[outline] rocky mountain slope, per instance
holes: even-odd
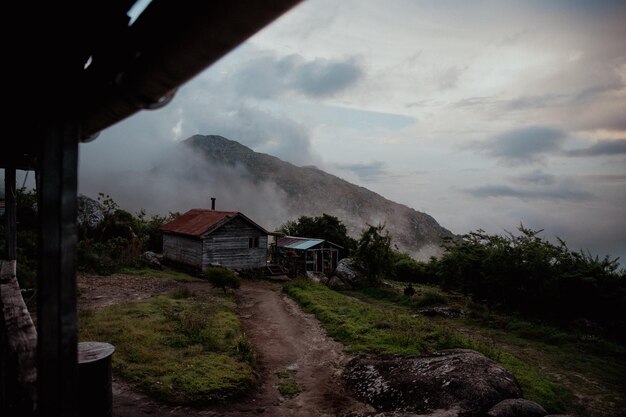
[[[394,244],[400,249],[419,259],[424,259],[441,253],[440,245],[442,236],[452,236],[451,232],[439,225],[435,219],[429,215],[389,200],[365,188],[350,183],[340,178],[313,167],[299,167],[270,155],[255,152],[237,142],[218,136],[195,135],[184,141],[182,146],[187,146],[196,154],[200,154],[212,165],[236,167],[253,183],[273,183],[284,192],[285,198],[282,203],[288,206],[284,208],[291,217],[284,220],[295,219],[301,215],[316,216],[325,213],[338,217],[345,224],[353,237],[357,237],[366,225],[384,223],[392,236]]]

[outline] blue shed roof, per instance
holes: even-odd
[[[286,236],[287,237],[280,238],[277,243],[277,247],[301,250],[306,250],[311,248],[325,241],[321,239],[305,238]]]
[[[342,248],[342,247],[331,242],[321,239],[286,236],[279,239],[276,244],[277,247],[282,248],[301,250],[305,250],[310,249],[324,242],[333,246],[337,248]]]

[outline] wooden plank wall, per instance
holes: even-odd
[[[268,236],[258,229],[240,218],[235,218],[205,238],[202,262],[203,270],[212,263],[218,263],[226,268],[243,269],[262,268],[266,266],[267,260]],[[259,246],[255,248],[249,248],[249,238],[258,238]]]
[[[189,238],[177,235],[169,234],[165,233],[163,237],[163,250],[164,258],[171,261],[188,265],[200,269],[202,266],[203,257],[202,250],[203,241],[199,239]]]

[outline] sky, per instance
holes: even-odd
[[[306,0],[179,89],[173,101],[162,109],[142,112],[102,132],[95,141],[81,145],[79,188],[88,195],[97,193],[94,180],[118,173],[149,168],[174,149],[177,142],[195,134],[218,134],[300,166],[312,165],[433,216],[443,226],[460,235],[478,229],[500,234],[522,225],[542,231],[544,238],[561,237],[574,250],[584,249],[595,255],[626,256],[626,23],[626,1],[442,1]],[[220,198],[232,204],[242,192]]]

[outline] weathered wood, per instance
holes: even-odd
[[[5,180],[4,178],[5,187],[5,259],[10,260],[16,260],[16,172],[15,168],[5,168]]]
[[[165,259],[190,266],[199,270],[204,270],[212,264],[218,263],[227,268],[243,269],[264,268],[267,263],[267,253],[268,237],[266,233],[257,226],[250,223],[240,216],[236,216],[218,228],[205,235],[200,239],[165,232],[163,239],[163,250]],[[258,242],[258,247],[250,247],[250,240]]]
[[[190,238],[178,235],[169,234],[165,233],[163,239],[163,248],[164,258],[171,261],[187,265],[199,269],[202,267],[202,242],[200,239]]]
[[[66,123],[50,128],[43,143],[39,195],[40,221],[38,291],[38,318],[37,322],[38,338],[38,414],[48,416],[75,416],[77,411],[77,380],[78,376],[77,355],[76,279],[75,274],[77,233],[76,228],[77,204],[77,168],[79,129],[75,123]]]
[[[16,276],[16,260],[0,261],[0,305],[2,309],[2,321],[8,347],[7,358],[18,361],[15,367],[17,371],[17,379],[22,388],[28,395],[33,405],[36,404],[36,391],[37,370],[36,366],[37,348],[37,333],[33,322],[24,302]]]
[[[264,268],[267,263],[267,254],[268,236],[257,228],[240,218],[235,218],[206,236],[203,241],[202,262],[203,269],[207,268],[211,263],[218,263],[227,268],[243,269]],[[259,243],[258,247],[249,248],[249,238],[257,238]]]

